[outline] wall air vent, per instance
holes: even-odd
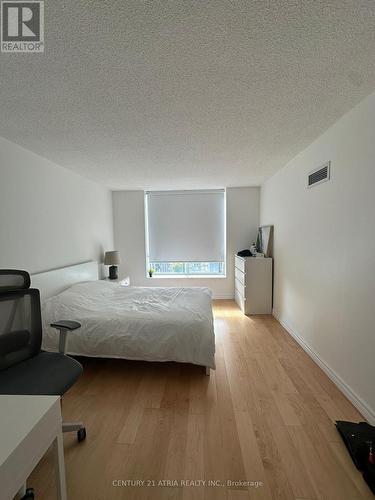
[[[325,164],[317,169],[314,170],[308,174],[308,183],[307,187],[311,187],[324,182],[330,180],[330,161]]]

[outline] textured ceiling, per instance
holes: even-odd
[[[45,2],[45,54],[0,54],[0,135],[66,167],[115,189],[154,188],[179,188],[257,185],[278,169],[375,88],[375,2],[360,0],[259,0],[166,0],[162,1],[50,0]]]

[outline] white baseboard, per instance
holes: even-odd
[[[227,300],[231,299],[234,300],[234,294],[232,293],[229,293],[225,294],[213,294],[213,300]]]
[[[272,314],[285,329],[314,361],[326,374],[339,389],[351,402],[370,424],[375,425],[375,411],[367,405],[367,403],[360,398],[342,378],[333,370],[329,366],[309,344],[289,325],[287,321],[283,320],[275,310],[273,310]]]

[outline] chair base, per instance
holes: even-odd
[[[86,430],[82,422],[63,422],[62,425],[62,429],[63,433],[70,432],[77,432],[77,438],[79,442],[83,441],[86,437]]]
[[[83,428],[84,428],[84,426],[82,422],[63,422],[62,425],[62,431],[63,433],[70,432],[74,432],[78,431]]]

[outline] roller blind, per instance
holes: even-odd
[[[225,190],[197,190],[195,191],[184,191],[146,192],[146,207],[149,261],[154,262],[224,262],[225,250]]]

